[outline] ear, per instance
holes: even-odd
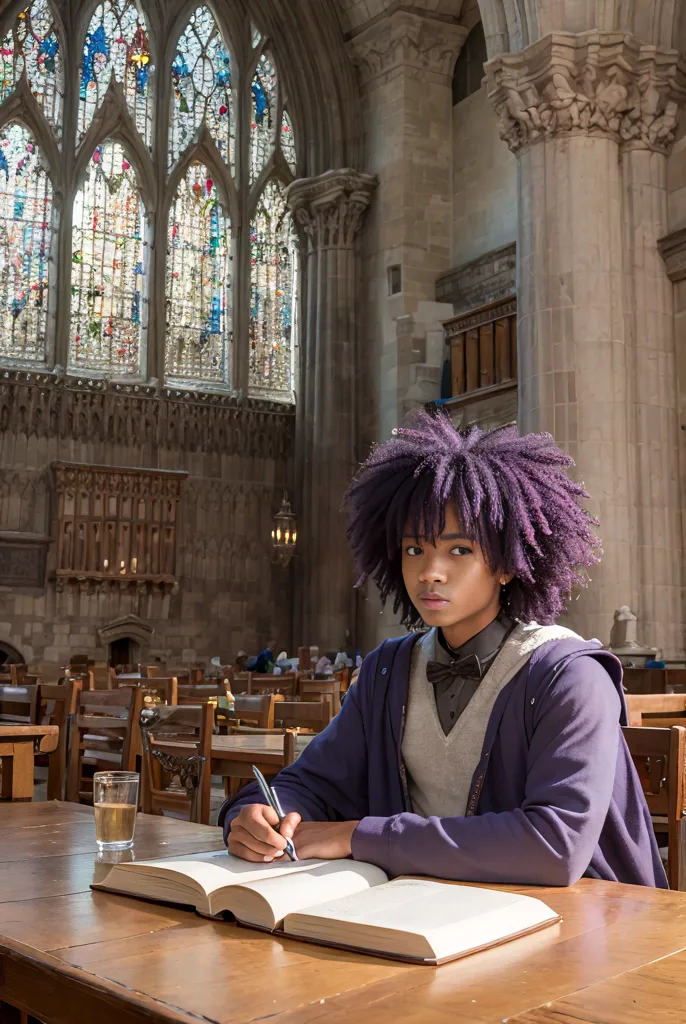
[[[501,586],[506,586],[514,578],[513,574],[504,574],[500,573],[498,577]]]

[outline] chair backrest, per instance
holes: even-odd
[[[300,671],[307,671],[312,667],[311,665],[310,648],[306,646],[302,646],[298,648],[298,667]]]
[[[283,699],[272,694],[256,695],[239,694],[234,696],[235,700],[234,712],[230,712],[224,708],[217,708],[217,721],[229,725],[234,725],[240,723],[260,728],[270,729],[274,727],[274,706],[277,701]]]
[[[650,669],[626,668],[623,672],[623,681],[626,691],[630,694],[653,694],[666,692],[666,673],[664,669]]]
[[[627,694],[626,699],[630,726],[668,727],[681,724],[686,725],[686,694]]]
[[[651,816],[660,818],[667,817],[668,845],[667,873],[670,888],[686,890],[686,846],[682,841],[686,823],[684,803],[686,799],[685,772],[686,728],[679,726],[669,728],[629,727],[622,730],[639,777]]]
[[[341,705],[340,694],[340,680],[333,676],[330,680],[306,679],[300,679],[300,699],[306,702],[328,700],[331,705],[333,715],[337,714],[340,710]]]
[[[143,706],[162,704],[167,705],[178,705],[178,683],[175,677],[166,678],[158,677],[137,679],[115,679],[116,688],[127,686],[136,686],[141,690]]]
[[[244,786],[253,780],[252,765],[257,766],[265,777],[270,778],[295,761],[296,757],[296,734],[294,730],[253,728],[247,726],[233,727],[229,730],[231,734],[259,736],[267,735],[278,735],[283,737],[283,751],[281,757],[275,756],[276,752],[271,750],[269,760],[262,760],[258,751],[252,753],[249,762],[242,759],[230,760],[222,760],[222,773],[224,777],[225,793],[227,797],[234,796]]]
[[[88,671],[92,679],[92,684],[89,688],[97,690],[107,690],[111,688],[111,679],[114,674],[111,670],[104,666],[94,666]]]
[[[65,669],[56,663],[33,663],[28,666],[28,673],[36,676],[41,683],[58,683],[65,675]]]
[[[213,726],[213,708],[208,704],[195,706],[159,706],[144,709],[140,716],[143,752],[142,775],[142,808],[145,813],[162,814],[166,810],[187,812],[190,820],[209,825],[211,774],[211,746]]]
[[[58,746],[48,759],[47,800],[64,800],[66,796],[68,751],[69,747],[69,731],[78,707],[78,696],[83,684],[79,680],[68,680],[61,684],[51,683],[39,684],[37,702],[39,724],[57,725],[59,731]]]
[[[666,693],[677,693],[682,694],[686,693],[686,669],[666,669]]]
[[[220,696],[225,696],[226,692],[223,683],[214,682],[203,684],[178,684],[178,698],[177,703],[180,705],[196,705],[206,703],[210,701],[216,702]]]
[[[36,683],[24,686],[14,685],[0,685],[0,724],[37,724],[37,688]]]
[[[206,683],[206,678],[205,669],[200,667],[198,667],[189,669],[189,679],[191,684],[200,685]]]
[[[271,674],[254,673],[250,673],[249,686],[249,694],[280,693],[286,696],[296,697],[296,673],[285,673],[279,676]]]
[[[142,697],[139,686],[128,686],[109,691],[83,690],[79,694],[77,712],[70,730],[69,764],[67,789],[68,799],[73,802],[92,802],[92,776],[95,771],[120,770],[131,771],[135,770],[138,722]]]
[[[320,732],[330,723],[332,716],[332,710],[331,703],[327,700],[317,702],[307,702],[289,701],[277,702],[274,707],[274,722],[276,727],[289,728],[300,728]]]
[[[250,694],[250,682],[252,673],[248,672],[239,672],[233,671],[230,678],[232,692],[235,694]]]
[[[144,678],[163,677],[167,677],[166,667],[160,663],[153,663],[155,664],[143,665],[141,667],[141,674]]]

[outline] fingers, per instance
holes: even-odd
[[[271,861],[274,857],[282,855],[287,841],[271,825],[278,825],[278,816],[273,809],[265,805],[250,805],[242,809],[231,825],[228,844],[229,852],[249,860],[262,860]],[[251,855],[246,857],[246,851]]]
[[[287,839],[292,839],[292,838],[297,827],[301,821],[301,815],[296,812],[289,812],[284,818],[279,830],[280,834]]]

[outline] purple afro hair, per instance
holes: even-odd
[[[392,597],[394,613],[401,610],[403,622],[410,627],[421,623],[421,617],[409,599],[402,577],[402,539],[408,525],[411,532],[434,542],[444,529],[446,506],[453,502],[462,529],[479,544],[491,570],[514,576],[505,589],[504,604],[511,615],[525,622],[553,623],[561,612],[575,585],[586,585],[585,569],[600,560],[602,549],[593,529],[598,523],[577,501],[588,496],[582,486],[569,479],[564,470],[575,463],[556,446],[549,433],[519,435],[513,426],[486,432],[475,426],[463,431],[457,430],[446,414],[421,412],[391,440],[375,447],[348,489],[344,503],[349,519],[348,536],[359,576],[358,585],[372,578],[384,603]]]

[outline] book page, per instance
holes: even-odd
[[[397,879],[372,890],[325,903],[303,912],[289,915],[283,923],[286,932],[402,954],[440,958],[456,955],[494,943],[548,921],[554,922],[559,916],[539,900],[513,893],[422,879]]]
[[[381,869],[373,865],[348,859],[341,859],[318,864],[309,863],[307,870],[255,881],[243,882],[220,897],[225,905],[221,909],[230,909],[239,920],[263,927],[276,928],[287,914],[314,906],[322,902],[336,900],[342,897],[365,891],[388,881],[387,876]]]
[[[150,883],[154,881],[164,886],[165,894],[163,898],[172,901],[174,888],[179,887],[181,895],[187,895],[190,889],[209,895],[224,887],[255,881],[267,877],[305,871],[327,862],[315,860],[292,861],[285,855],[269,863],[253,863],[231,855],[226,850],[175,857],[136,861],[114,866],[100,885],[106,887],[155,897],[159,889],[157,885],[152,891]]]

